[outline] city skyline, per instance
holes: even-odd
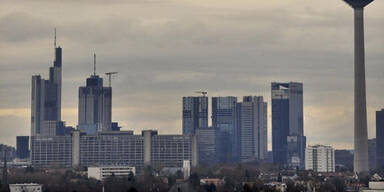
[[[245,95],[263,95],[266,102],[270,103],[269,85],[273,81],[298,81],[303,83],[306,91],[304,99],[304,128],[309,144],[322,143],[331,145],[337,148],[352,148],[353,138],[353,118],[352,49],[342,45],[335,46],[340,50],[325,58],[321,57],[332,51],[332,46],[315,47],[322,44],[315,41],[314,49],[299,55],[300,49],[291,52],[283,49],[291,43],[291,39],[280,44],[275,42],[266,43],[272,46],[282,46],[274,50],[262,43],[259,48],[260,39],[254,41],[254,45],[248,45],[240,39],[226,42],[227,34],[221,34],[219,42],[206,41],[207,45],[200,45],[205,37],[197,37],[196,42],[185,42],[179,39],[168,43],[160,41],[163,37],[156,37],[155,42],[145,44],[138,34],[136,41],[125,34],[116,35],[124,39],[123,43],[116,42],[115,37],[106,38],[103,42],[98,42],[100,36],[75,43],[79,40],[68,28],[54,19],[46,23],[40,23],[44,13],[30,17],[47,31],[35,34],[36,30],[14,35],[25,36],[25,41],[15,40],[4,30],[0,31],[0,41],[5,42],[4,46],[10,46],[8,50],[0,54],[7,63],[2,62],[1,83],[0,106],[1,142],[14,145],[15,135],[29,135],[30,75],[44,72],[42,76],[47,77],[46,69],[52,59],[52,25],[58,24],[58,42],[63,47],[62,118],[69,125],[77,125],[77,89],[84,84],[84,79],[90,75],[92,70],[92,53],[95,48],[99,56],[98,68],[100,73],[119,70],[119,74],[113,79],[114,95],[112,120],[120,123],[124,130],[158,129],[161,133],[181,133],[181,97],[186,96],[197,96],[195,90],[208,90],[208,96],[236,96],[240,98]],[[376,42],[371,41],[380,30],[374,24],[382,14],[378,13],[380,2],[375,2],[376,6],[368,6],[366,26],[367,38],[367,78],[368,124],[369,138],[374,137],[375,123],[375,112],[384,106],[382,99],[383,91],[379,89],[383,84],[383,57],[379,55],[383,48],[381,39]],[[340,41],[352,46],[351,20],[352,12],[341,2],[335,2],[338,11],[343,13],[340,19],[327,20],[325,8],[331,9],[335,15],[337,9],[320,5],[316,16],[325,18],[312,17],[308,19],[288,14],[294,18],[299,17],[303,23],[313,21],[321,24],[323,19],[331,24],[342,24],[341,29],[350,35],[338,36],[330,31],[334,38],[324,35],[327,40],[335,40],[342,37]],[[28,21],[25,15],[10,11],[0,14],[0,25],[8,19],[16,19],[16,23]],[[167,24],[182,24],[169,21],[157,20],[147,12],[146,22],[153,22],[161,27],[165,21],[165,35],[169,35]],[[252,29],[255,33],[262,29],[253,29],[261,20],[242,23],[240,30]],[[27,53],[24,58],[8,53],[21,45],[26,45],[20,53]],[[217,46],[221,49],[217,51],[195,51],[200,47],[212,48]],[[222,59],[217,58],[233,51],[234,56]],[[338,129],[334,137],[328,138],[327,132]],[[208,35],[214,27],[207,25],[204,35]],[[302,10],[298,12],[310,17],[313,12]],[[288,61],[273,58],[275,54],[288,58]],[[192,11],[196,5],[186,3],[187,10]],[[268,104],[269,132],[271,119],[270,104]],[[306,38],[297,48],[306,44],[313,45]],[[182,35],[188,34],[188,28],[177,31]],[[70,4],[63,4],[64,9],[74,9]],[[9,74],[23,68],[14,77]],[[170,51],[157,52],[166,46]],[[245,8],[234,8],[231,13],[236,12]],[[265,70],[266,75],[256,72],[261,69]],[[93,29],[78,29],[84,33]],[[334,77],[339,74],[332,71],[341,71],[341,77]],[[123,45],[127,45],[128,49],[121,51]],[[343,135],[349,129],[352,135]],[[167,2],[165,6],[171,7],[172,2]],[[95,23],[96,29],[104,27]],[[37,47],[32,49],[32,43],[37,43]],[[274,21],[282,18],[278,17],[270,19]],[[234,31],[238,34],[243,34],[243,31]],[[7,127],[13,131],[4,132]],[[189,20],[194,15],[189,12]],[[314,9],[316,4],[307,7]],[[291,74],[282,73],[285,69]],[[216,40],[209,35],[207,39]],[[176,51],[167,58],[168,53]],[[216,12],[217,16],[226,16]],[[137,51],[132,48],[139,45]],[[143,23],[133,29],[142,27]],[[238,17],[246,17],[245,13]],[[186,53],[195,49],[194,53]],[[256,19],[255,15],[248,17]],[[75,25],[69,21],[69,26]],[[189,23],[186,27],[194,26]],[[265,35],[265,31],[258,34]],[[293,64],[287,67],[286,63]],[[315,54],[320,50],[320,55]],[[335,67],[340,63],[340,68]],[[291,30],[297,28],[291,26]],[[157,34],[151,31],[151,35]]]

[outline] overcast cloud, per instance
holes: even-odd
[[[36,73],[47,77],[53,58],[53,28],[57,27],[58,43],[63,49],[63,75],[62,118],[69,125],[77,125],[78,87],[85,84],[85,80],[92,72],[93,52],[97,53],[97,72],[101,74],[111,71],[120,72],[113,80],[113,121],[117,121],[127,130],[157,129],[162,133],[181,133],[181,96],[195,95],[195,90],[206,90],[210,96],[238,96],[240,100],[243,95],[263,95],[268,102],[270,111],[270,82],[275,81],[299,81],[304,83],[305,125],[304,129],[309,144],[330,144],[337,148],[352,148],[353,134],[353,10],[340,0],[290,0],[286,1],[276,0],[267,1],[255,0],[118,0],[112,1],[90,0],[19,1],[3,0],[0,8],[0,143],[15,145],[15,136],[30,134],[30,106],[31,76]],[[369,138],[375,137],[375,111],[384,108],[384,1],[375,1],[366,8],[366,65]],[[269,121],[269,139],[272,126]]]

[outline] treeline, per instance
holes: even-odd
[[[132,175],[125,177],[112,176],[104,180],[103,182],[87,177],[85,170],[79,170],[51,169],[47,170],[41,169],[35,169],[30,167],[23,169],[10,169],[8,176],[9,183],[34,183],[43,184],[43,192],[102,192],[104,187],[104,192],[151,192],[149,191],[162,192],[172,191],[181,192],[185,191],[208,192],[230,192],[234,191],[251,192],[272,192],[279,191],[274,187],[265,184],[270,181],[263,179],[263,174],[268,173],[278,173],[282,171],[277,167],[270,165],[257,166],[253,165],[242,165],[203,166],[192,169],[192,173],[190,177],[187,181],[182,181],[183,175],[180,171],[175,174],[167,176],[158,176],[159,171],[151,167],[147,167],[137,176]],[[308,172],[301,172],[297,171],[298,180],[294,181],[285,181],[287,188],[287,192],[296,192],[307,191],[311,188],[316,188],[316,192],[341,192],[345,191],[345,179],[337,177],[326,180],[324,177],[309,176]],[[206,185],[201,185],[199,180],[205,178],[214,178],[225,179],[223,185],[217,186],[212,184]]]

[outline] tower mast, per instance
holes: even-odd
[[[96,76],[96,54],[94,52],[94,76]]]
[[[364,36],[364,7],[374,0],[343,0],[348,4],[354,9],[354,173],[360,173],[369,171],[368,148],[367,121],[366,98],[366,91],[365,68],[365,59]]]

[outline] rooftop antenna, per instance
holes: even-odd
[[[56,48],[56,28],[54,28],[54,48]]]
[[[106,72],[108,73],[104,73],[109,77],[109,87],[111,87],[111,79],[112,75],[119,73],[117,72]]]
[[[94,76],[96,76],[96,54],[94,52]]]
[[[195,93],[199,93],[203,95],[204,97],[209,93],[206,91],[195,91]]]

